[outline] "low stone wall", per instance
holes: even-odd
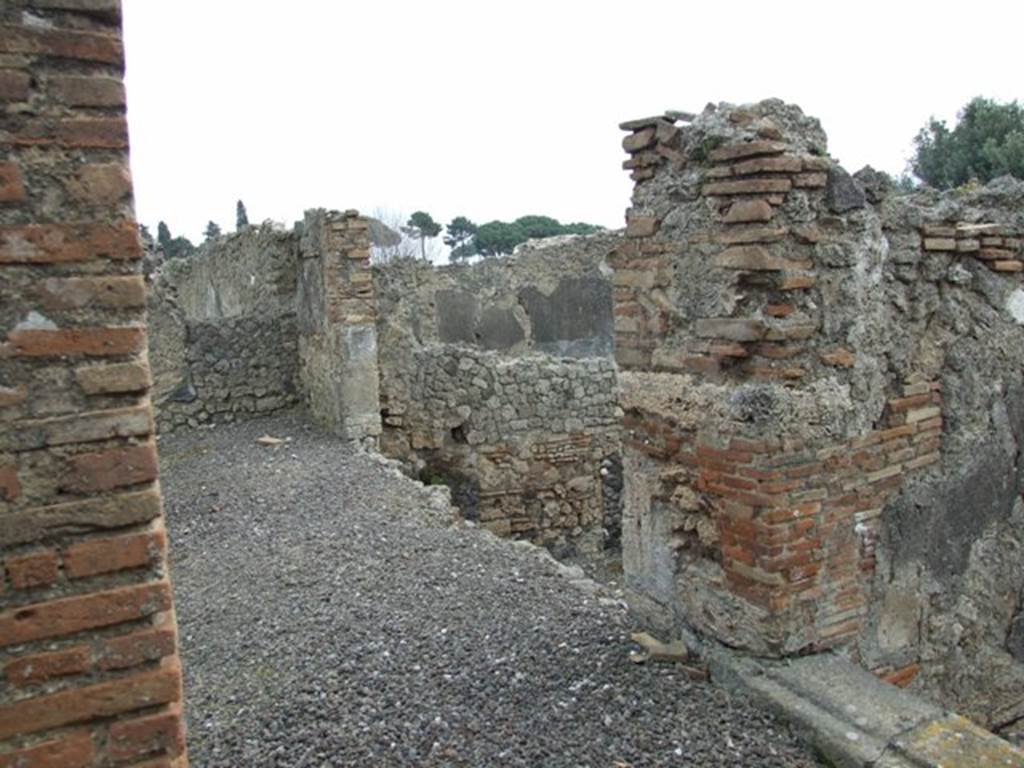
[[[266,227],[252,228],[208,242],[192,257],[162,262],[151,276],[148,304],[151,330],[149,350],[155,381],[154,394],[159,430],[166,433],[185,426],[231,421],[292,406],[298,402],[298,341],[295,307],[297,248],[295,234]]]
[[[896,195],[870,168],[851,177],[827,155],[824,131],[796,107],[770,101],[744,107],[720,106],[688,120],[672,115],[624,124],[629,167],[636,182],[626,241],[615,253],[616,349],[626,415],[624,561],[627,582],[664,621],[761,653],[785,655],[833,646],[900,684],[909,684],[995,728],[1024,716],[1024,667],[1016,634],[1024,591],[1021,438],[1024,434],[1024,293],[1021,288],[1024,183],[1003,180],[971,193]]]
[[[576,547],[595,551],[617,534],[619,519],[619,434],[615,368],[611,358],[611,288],[603,258],[621,239],[613,233],[521,250],[515,257],[436,269],[418,262],[402,262],[374,268],[379,305],[381,400],[384,427],[381,450],[408,463],[425,481],[448,483],[463,514],[500,534],[527,538],[568,554]]]

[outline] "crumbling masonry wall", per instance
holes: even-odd
[[[314,418],[342,437],[368,444],[375,444],[381,430],[379,409],[376,317],[377,311],[370,266],[369,221],[354,211],[338,212],[311,211],[306,214],[299,247],[297,306],[299,341],[299,376],[305,404]]]
[[[624,566],[628,583],[648,609],[674,624],[759,653],[782,654],[836,647],[897,682],[912,685],[996,728],[1024,716],[1019,619],[1024,575],[1019,437],[1024,426],[1021,361],[1024,353],[1021,183],[1003,180],[971,193],[896,195],[870,168],[851,178],[827,153],[824,131],[796,107],[770,101],[746,107],[710,107],[698,117],[674,114],[625,124],[628,168],[636,182],[625,242],[615,254],[615,327],[625,432]]]
[[[116,0],[11,0],[0,7],[0,259],[0,766],[187,766],[181,712],[181,680],[160,497],[146,355],[145,288],[138,268],[141,255],[131,198],[119,4]]]
[[[208,241],[189,259],[156,260],[151,273],[148,306],[151,333],[149,344],[159,428],[163,431],[248,418],[303,403],[315,419],[343,438],[373,442],[380,431],[376,354],[375,303],[369,269],[368,221],[353,211],[344,213],[315,210],[288,232],[267,224]]]
[[[502,535],[528,538],[567,554],[578,548],[594,550],[617,538],[620,519],[620,451],[615,369],[611,359],[612,337],[611,288],[605,258],[621,239],[616,233],[521,248],[514,257],[440,268],[409,260],[375,267],[374,276],[379,303],[382,451],[413,466],[423,480],[448,483],[463,515]]]
[[[298,254],[297,236],[263,225],[208,241],[192,257],[158,262],[149,279],[148,308],[151,329],[149,351],[154,380],[153,394],[159,429],[163,434],[184,426],[233,421],[238,418],[269,413],[299,402],[298,372],[299,366],[295,302]]]

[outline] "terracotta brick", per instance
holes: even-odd
[[[816,284],[816,277],[808,275],[786,275],[779,284],[779,290],[795,290],[813,288]]]
[[[115,761],[124,761],[160,753],[170,756],[177,756],[184,751],[184,729],[180,709],[176,706],[164,713],[134,719],[117,721],[109,727],[108,753]]]
[[[171,595],[167,581],[160,581],[75,596],[7,610],[0,613],[0,647],[59,636],[140,619],[170,609]]]
[[[792,186],[791,180],[787,178],[765,178],[761,179],[735,180],[718,181],[705,184],[702,191],[705,196],[723,196],[743,194],[759,194],[777,192],[788,192]]]
[[[991,262],[991,268],[995,271],[999,272],[1014,273],[1024,271],[1024,262],[1016,260],[1001,260]]]
[[[31,552],[27,554],[8,558],[4,562],[11,584],[16,589],[26,589],[51,585],[57,581],[59,570],[59,561],[56,551],[49,549],[44,549]]]
[[[27,73],[10,69],[0,69],[0,102],[17,102],[27,100],[30,91],[31,78]]]
[[[756,227],[730,228],[715,235],[715,242],[727,245],[754,243],[771,243],[780,241],[787,235],[788,229],[781,227]]]
[[[19,203],[27,201],[27,197],[21,172],[18,166],[12,162],[0,162],[0,203]]]
[[[90,660],[90,652],[87,646],[76,646],[71,648],[51,652],[19,657],[7,664],[5,668],[6,679],[14,686],[23,686],[41,682],[57,677],[84,673],[88,668]]]
[[[801,263],[791,261],[785,258],[774,255],[766,248],[760,245],[738,245],[726,249],[712,258],[711,262],[715,267],[751,271],[781,271],[789,269],[802,269]]]
[[[102,498],[69,502],[6,513],[3,518],[4,523],[0,528],[0,546],[9,546],[33,542],[49,536],[80,532],[83,528],[95,530],[117,529],[129,525],[149,522],[160,515],[161,507],[158,489],[154,487],[139,492],[123,493]]]
[[[38,29],[25,26],[0,26],[0,52],[7,53],[37,55],[99,62],[121,66],[123,62],[123,47],[118,37],[93,33],[50,29]]]
[[[632,154],[651,147],[655,142],[656,131],[654,127],[648,127],[625,137],[622,141],[622,146],[625,151]]]
[[[856,358],[854,354],[845,348],[840,347],[829,352],[824,352],[820,353],[820,359],[827,365],[838,367],[851,367],[855,364]]]
[[[888,401],[889,408],[893,411],[905,411],[929,404],[933,402],[933,397],[931,393],[928,393],[893,399]]]
[[[0,227],[0,264],[52,264],[72,262],[84,262],[100,259],[120,261],[141,259],[141,247],[137,229],[131,221],[113,225],[86,223]]]
[[[784,143],[764,140],[751,141],[751,142],[732,144],[714,149],[709,154],[709,159],[714,162],[730,161],[740,158],[761,155],[781,154],[788,147]]]
[[[766,329],[763,323],[759,320],[746,318],[707,318],[697,320],[693,327],[695,335],[702,338],[724,339],[741,342],[755,341],[763,337]]]
[[[145,306],[145,285],[141,275],[120,276],[49,278],[38,282],[39,299],[42,307],[47,310],[76,309],[88,307],[123,308],[139,308]]]
[[[175,664],[163,669],[141,672],[135,675],[85,687],[71,689],[23,700],[0,707],[0,740],[17,734],[29,734],[103,717],[109,717],[134,710],[177,701],[180,697],[180,671]]]
[[[762,199],[752,199],[750,200],[740,200],[732,204],[723,219],[723,223],[741,223],[768,222],[773,216],[773,208],[768,202]]]
[[[920,671],[920,666],[917,662],[909,665],[883,675],[881,675],[881,679],[891,684],[901,688],[906,687],[910,684]]]
[[[827,183],[827,173],[801,173],[793,176],[793,186],[799,188],[818,188],[825,187]]]
[[[738,176],[767,173],[796,173],[802,170],[802,162],[798,157],[784,156],[764,157],[738,162],[731,166],[732,174]]]
[[[60,484],[61,490],[71,492],[86,493],[109,490],[155,480],[158,474],[156,449],[151,441],[146,444],[72,456],[68,461],[69,469]]]
[[[927,251],[956,251],[956,240],[951,238],[926,237],[923,242],[923,248]]]
[[[632,237],[636,238],[643,237],[648,237],[654,235],[658,227],[658,219],[651,216],[634,216],[629,218],[627,224],[626,233],[627,237]]]
[[[13,354],[21,357],[108,356],[131,355],[140,353],[145,347],[145,328],[133,326],[99,328],[29,329],[11,331],[8,338]]]
[[[20,485],[17,466],[13,464],[0,465],[0,497],[9,502],[16,501],[20,495]]]
[[[1009,260],[1015,258],[1016,254],[1013,250],[989,247],[983,248],[977,253],[977,258],[984,260],[990,261]]]
[[[152,384],[150,369],[147,364],[138,362],[104,365],[93,365],[77,368],[75,372],[76,381],[85,393],[90,395],[139,392],[147,390]]]
[[[132,188],[130,173],[125,165],[120,163],[95,163],[82,166],[72,180],[68,182],[69,191],[78,200],[86,203],[110,205],[123,201],[130,195]]]
[[[49,90],[59,101],[69,106],[100,107],[123,107],[125,103],[125,91],[123,83],[119,78],[92,76],[55,76],[49,80]]]
[[[125,118],[69,118],[60,122],[57,127],[55,138],[59,145],[70,148],[99,148],[126,149],[128,145],[128,128]]]
[[[120,437],[144,437],[153,433],[153,422],[149,403],[126,408],[89,412],[56,418],[16,422],[6,437],[0,437],[0,448],[21,451],[53,446],[105,440]]]
[[[767,304],[764,311],[768,316],[779,318],[784,318],[790,316],[795,311],[795,307],[791,304]]]
[[[64,568],[68,578],[75,579],[135,568],[148,567],[160,561],[165,551],[166,537],[162,531],[100,539],[92,539],[71,545],[64,552]]]
[[[96,654],[96,663],[98,668],[104,670],[114,670],[132,667],[155,661],[174,654],[176,645],[174,630],[169,628],[144,630],[104,640]]]
[[[63,735],[59,738],[30,747],[0,754],[0,768],[85,768],[92,765],[95,754],[95,750],[90,732],[80,731]]]

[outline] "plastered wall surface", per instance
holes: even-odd
[[[125,112],[120,5],[116,0],[11,0],[0,5],[0,391],[0,767],[77,768],[114,765],[183,768],[187,765],[181,711],[181,678],[161,504],[146,347],[145,286],[140,271],[141,249],[134,219]]]
[[[624,124],[634,189],[626,242],[614,256],[616,350],[625,416],[624,566],[630,585],[663,620],[760,653],[787,654],[835,646],[900,684],[910,684],[996,728],[1022,715],[1020,648],[1021,558],[1019,458],[1022,329],[1020,308],[1024,185],[1003,179],[975,191],[898,195],[870,168],[852,177],[829,157],[821,125],[791,105],[770,101],[742,107],[720,105],[694,117],[674,114]]]

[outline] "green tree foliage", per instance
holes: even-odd
[[[603,230],[598,226],[584,223],[562,224],[555,219],[547,216],[529,215],[518,218],[512,222],[493,221],[480,226],[476,232],[475,241],[477,251],[484,256],[493,256],[511,253],[516,246],[532,238],[541,238],[571,234],[590,234]]]
[[[404,230],[409,236],[420,240],[421,252],[421,256],[425,261],[426,257],[426,247],[425,243],[426,239],[435,237],[441,233],[442,229],[442,225],[436,223],[430,215],[423,211],[416,211],[410,217]]]
[[[157,229],[157,243],[166,250],[166,246],[172,240],[168,225],[163,221],[159,221]]]
[[[157,241],[164,253],[165,257],[169,259],[180,258],[187,258],[194,252],[195,246],[186,238],[181,236],[172,238],[169,228],[165,222],[161,221],[158,224]]]
[[[215,239],[221,235],[221,228],[212,220],[208,222],[208,223],[204,233],[207,241]]]
[[[236,206],[236,231],[241,231],[249,226],[249,222],[245,205],[242,200],[238,200]]]
[[[999,176],[1008,174],[1024,179],[1024,108],[1016,101],[1003,104],[977,96],[959,112],[957,124],[951,131],[944,121],[938,121],[933,117],[915,138],[916,153],[910,164],[914,174],[926,183],[937,188],[946,189],[962,185],[972,180],[984,183]]]
[[[479,227],[465,216],[457,216],[446,227],[446,234],[442,241],[452,249],[450,259],[458,261],[476,254],[476,248],[473,239]]]
[[[525,233],[516,223],[509,223],[495,220],[479,226],[475,238],[476,247],[480,254],[486,256],[495,256],[503,254],[510,254],[516,246],[528,239]]]

